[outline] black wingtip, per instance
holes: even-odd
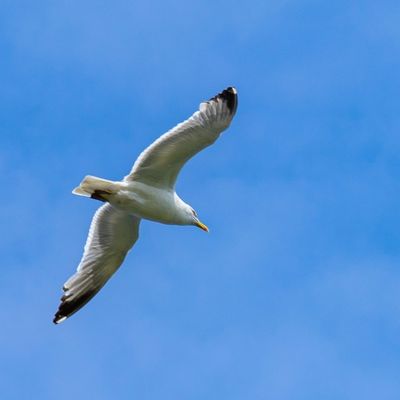
[[[64,320],[68,318],[67,317],[60,315],[56,315],[53,320],[53,323],[57,325],[64,321]]]
[[[87,292],[73,300],[68,299],[68,296],[64,295],[61,298],[61,303],[59,306],[58,310],[55,315],[53,321],[54,324],[58,324],[64,321],[78,311],[92,299],[99,290],[92,290]]]
[[[221,99],[226,102],[227,106],[229,110],[232,114],[235,114],[236,110],[237,110],[238,102],[237,90],[233,87],[228,87],[220,93],[210,99],[210,101],[215,100]]]

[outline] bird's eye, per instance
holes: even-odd
[[[194,212],[193,208],[192,211],[193,215],[197,218],[197,214],[195,210]]]

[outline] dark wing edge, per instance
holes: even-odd
[[[225,102],[232,116],[234,116],[236,112],[238,105],[238,99],[237,92],[236,88],[232,87],[228,87],[220,93],[211,98],[210,99],[207,103],[213,101],[218,101],[218,99],[220,99],[224,102]]]

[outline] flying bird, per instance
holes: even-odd
[[[96,212],[92,220],[82,258],[74,275],[67,280],[63,287],[64,292],[53,322],[59,324],[75,313],[94,297],[121,265],[126,255],[138,239],[141,218],[171,225],[192,225],[208,232],[208,227],[200,221],[196,211],[179,197],[175,191],[176,179],[183,165],[193,156],[216,141],[222,132],[229,126],[236,111],[238,102],[236,88],[229,87],[209,100],[200,104],[199,109],[189,118],[161,136],[139,155],[130,172],[122,181],[112,181],[87,175],[77,188],[73,189],[73,194],[88,197],[105,203]]]

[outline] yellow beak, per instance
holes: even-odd
[[[207,232],[209,232],[209,228],[204,224],[199,221],[198,221],[194,224],[198,227],[203,230]]]

